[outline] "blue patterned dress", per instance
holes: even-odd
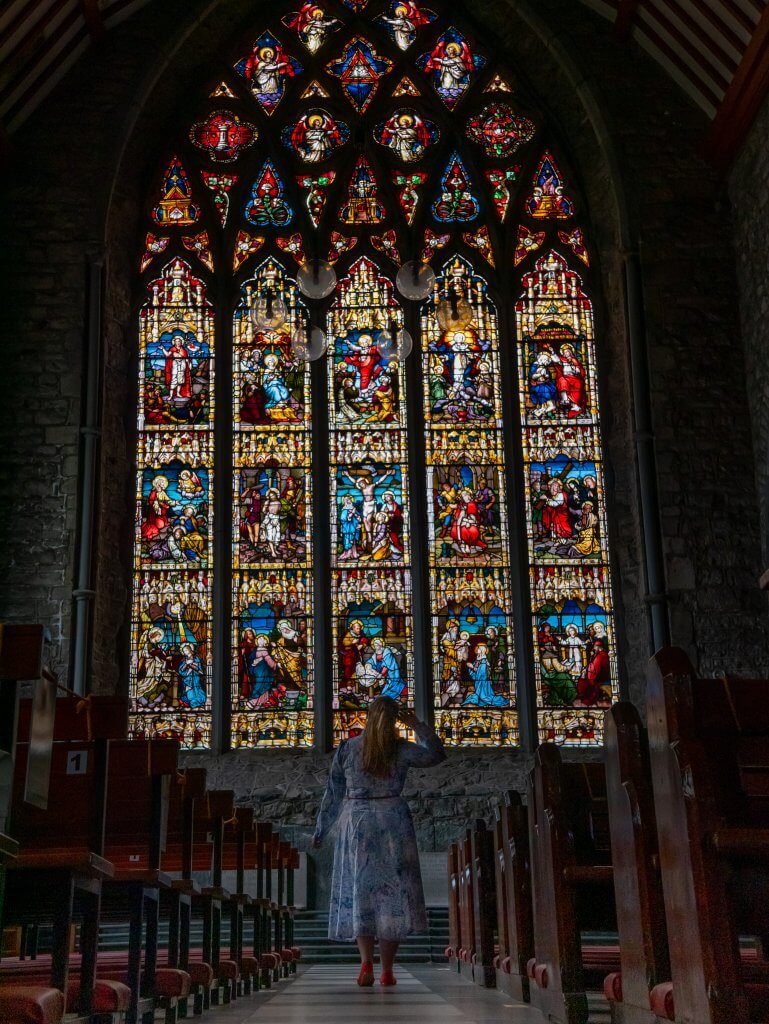
[[[417,743],[399,742],[395,763],[388,777],[379,778],[366,773],[362,766],[362,735],[343,743],[336,752],[317,822],[316,835],[323,840],[338,818],[329,913],[329,939],[348,942],[360,935],[376,936],[379,940],[399,941],[409,934],[427,931],[427,920],[415,832],[408,805],[401,795],[409,767],[433,767],[447,757],[440,740],[428,726],[421,724],[416,728]]]

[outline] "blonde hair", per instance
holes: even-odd
[[[396,725],[399,708],[397,702],[388,697],[379,697],[370,703],[363,738],[362,763],[364,771],[376,777],[386,777],[390,772],[396,755],[398,740]]]

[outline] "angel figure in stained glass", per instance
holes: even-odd
[[[315,3],[308,2],[303,4],[300,10],[283,19],[283,23],[291,30],[297,33],[300,40],[311,53],[316,53],[321,47],[327,36],[331,32],[340,24],[337,19],[325,17],[325,12]]]
[[[416,30],[434,21],[436,16],[434,12],[426,9],[421,11],[414,0],[395,0],[388,14],[381,16],[376,20],[385,26],[397,46],[402,50],[406,51],[416,38]]]
[[[336,122],[326,111],[315,109],[302,116],[291,129],[284,133],[284,142],[300,156],[306,163],[316,163],[325,160],[333,150],[345,142],[349,134],[348,126]]]
[[[478,55],[473,55],[467,42],[455,29],[449,29],[438,41],[433,50],[419,59],[418,64],[432,78],[435,89],[448,107],[453,108],[470,85],[472,74],[485,64],[485,59]]]
[[[375,137],[379,143],[390,148],[404,163],[420,160],[426,148],[434,142],[437,137],[437,132],[433,123],[424,121],[414,110],[401,110],[392,115],[387,121],[377,127]]]
[[[286,54],[278,41],[267,32],[257,42],[250,56],[235,66],[247,81],[254,95],[267,112],[271,113],[281,100],[285,90],[285,79],[297,75],[302,69],[298,61]]]

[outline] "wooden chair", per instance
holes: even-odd
[[[606,712],[604,723],[606,780],[621,970],[606,976],[603,991],[611,1003],[614,1024],[656,1024],[658,1018],[651,1005],[651,995],[655,987],[669,981],[671,977],[657,839],[657,832],[647,734],[635,705],[622,701]]]
[[[534,946],[529,845],[528,816],[520,794],[516,791],[508,791],[495,810],[497,910],[499,953],[499,966],[497,970],[497,984],[518,1000],[527,1002],[530,996],[527,964],[534,956]]]
[[[599,765],[563,766],[557,746],[545,743],[539,747],[528,787],[535,955],[527,968],[531,983],[531,1001],[552,1024],[586,1024],[588,1011],[586,987],[602,988],[604,975],[619,968],[618,956],[610,957],[606,948],[583,949],[581,931],[615,931],[613,880],[609,843],[604,769]]]
[[[672,648],[660,650],[649,664],[647,699],[650,752],[673,986],[657,986],[652,995],[652,1008],[682,1024],[765,1024],[769,1019],[769,915],[769,708],[767,679],[699,679],[683,650]],[[740,956],[740,936],[754,937],[756,957],[751,961]]]

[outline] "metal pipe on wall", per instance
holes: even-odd
[[[99,426],[102,329],[102,298],[105,255],[100,251],[88,257],[87,338],[85,356],[85,383],[80,431],[81,443],[80,449],[79,514],[77,545],[78,554],[76,579],[73,591],[73,642],[70,686],[76,693],[85,694],[88,676],[90,620],[95,592],[92,587],[93,539],[96,509],[96,484],[100,431]]]
[[[669,608],[666,588],[655,449],[651,404],[650,379],[646,338],[641,267],[638,252],[630,249],[624,255],[626,305],[633,395],[634,435],[638,472],[646,579],[646,592],[644,599],[648,609],[649,628],[652,651],[656,651],[670,642]]]

